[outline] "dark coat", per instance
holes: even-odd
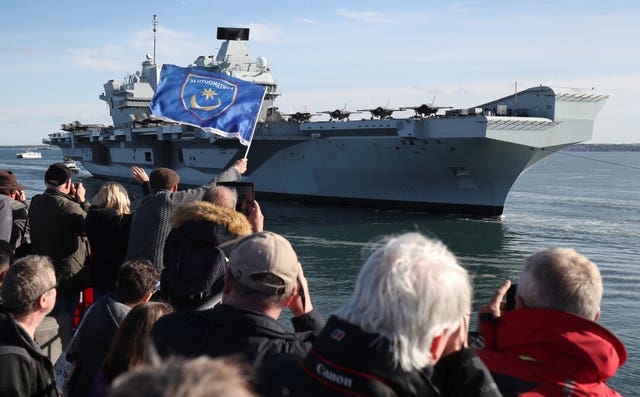
[[[86,233],[92,250],[92,258],[90,270],[92,286],[106,290],[116,290],[116,273],[124,261],[126,254],[132,218],[133,214],[118,214],[114,208],[100,208],[92,206],[89,210],[85,222]]]
[[[58,396],[54,381],[52,364],[38,345],[15,321],[12,314],[0,313],[0,396],[6,397],[47,396]]]
[[[277,321],[260,313],[222,304],[211,309],[202,311],[176,312],[161,317],[154,326],[151,333],[152,338],[161,356],[166,357],[173,355],[188,357],[196,357],[203,354],[214,357],[236,354],[240,354],[255,367],[259,367],[267,356],[278,353],[288,353],[302,358],[310,348],[313,341],[323,325],[323,321],[315,310],[301,317],[292,319],[295,332],[289,332]]]
[[[75,340],[70,352],[77,361],[77,366],[70,383],[70,396],[84,396],[88,395],[93,378],[98,372],[107,354],[110,344],[120,325],[130,310],[130,307],[113,299],[109,296],[105,296],[90,307],[89,311],[76,332]]]
[[[174,291],[203,293],[208,297],[222,292],[222,280],[226,269],[224,254],[214,248],[222,243],[242,236],[246,236],[252,233],[252,229],[247,219],[242,213],[207,202],[199,201],[185,204],[177,208],[173,218],[173,227],[165,243],[164,252],[164,265],[161,274],[161,297],[174,305],[178,309],[190,310],[200,306],[202,302],[197,299],[189,301],[181,301],[170,292]],[[187,274],[195,278],[190,285],[178,285],[179,282],[186,283],[190,279],[177,277],[176,274]],[[182,269],[178,272],[171,273],[177,269]]]
[[[414,396],[501,396],[488,371],[471,349],[465,349],[446,358],[447,362],[441,368],[428,366],[420,370],[407,371],[394,367],[391,355],[391,347],[386,339],[377,334],[368,333],[356,326],[332,315],[311,349],[302,362],[276,357],[266,363],[260,376],[259,389],[264,395],[271,397],[285,395],[294,396],[364,396],[387,397]],[[439,374],[443,369],[447,374]]]
[[[480,324],[486,347],[477,352],[490,370],[504,396],[530,395],[559,396],[620,396],[616,392],[608,387],[605,383],[626,360],[627,355],[623,344],[610,332],[596,323],[575,315],[557,310],[530,308],[508,311],[497,319],[481,318]]]
[[[162,271],[164,243],[172,228],[171,218],[177,206],[184,203],[201,200],[208,188],[215,186],[216,182],[234,181],[240,178],[239,172],[233,167],[213,178],[208,184],[196,188],[174,192],[167,190],[161,190],[145,196],[138,201],[134,203],[135,210],[131,226],[127,254],[127,259],[145,258],[151,261],[158,270]]]
[[[13,219],[12,224],[11,241],[10,241],[12,248],[14,251],[23,244],[30,244],[30,232],[27,224],[28,210],[28,206],[26,203],[16,200],[11,200],[12,216]]]
[[[51,257],[59,284],[58,292],[63,295],[75,293],[87,287],[88,275],[81,271],[84,267],[90,253],[84,226],[84,222],[89,206],[87,202],[80,204],[71,196],[52,190],[48,190],[43,194],[33,197],[30,208],[29,221],[31,236],[31,253]]]

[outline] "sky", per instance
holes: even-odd
[[[275,105],[286,112],[331,110],[346,106],[351,110],[387,105],[391,107],[414,106],[435,101],[435,105],[467,108],[512,94],[514,90],[540,85],[591,88],[611,96],[595,121],[592,143],[640,143],[638,99],[640,87],[640,2],[623,0],[441,1],[410,0],[402,1],[353,0],[207,1],[186,0],[180,1],[63,1],[3,1],[0,23],[0,145],[37,145],[50,133],[59,131],[60,124],[76,120],[85,123],[111,124],[106,104],[98,99],[107,80],[119,81],[138,70],[146,54],[153,54],[152,16],[158,15],[156,62],[186,66],[199,56],[216,54],[220,42],[215,39],[217,26],[250,27],[249,49],[252,57],[265,56],[282,93]]]

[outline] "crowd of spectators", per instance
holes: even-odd
[[[603,286],[598,266],[571,248],[545,248],[526,258],[517,284],[507,280],[496,291],[492,299],[477,309],[478,330],[469,330],[473,292],[470,276],[453,253],[440,241],[415,232],[389,236],[371,244],[349,299],[327,319],[326,324],[312,303],[311,289],[293,245],[283,236],[264,229],[264,217],[257,201],[245,213],[235,210],[238,197],[233,188],[216,183],[237,180],[247,169],[247,159],[241,159],[203,186],[179,191],[179,174],[168,168],[154,169],[148,177],[143,168],[132,167],[132,178],[142,185],[143,197],[132,204],[123,185],[106,181],[89,204],[83,184],[72,182],[72,172],[62,163],[51,164],[44,176],[46,190],[28,202],[14,172],[0,170],[0,396],[260,396],[618,396],[606,382],[627,359],[625,347],[612,332],[599,324]],[[46,317],[55,319],[63,353],[56,357],[46,355],[35,335]],[[97,297],[77,325],[73,321],[82,293],[91,287]],[[279,320],[287,309],[292,315],[290,331]],[[504,301],[511,294],[510,306]]]

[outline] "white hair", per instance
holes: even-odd
[[[601,275],[597,266],[587,258],[572,249],[566,248],[549,248],[535,253],[526,259],[517,287],[517,296],[521,298],[525,307],[545,308],[559,310],[579,315],[593,321],[599,310],[603,292],[603,287]]]
[[[407,371],[424,368],[431,363],[431,345],[434,337],[444,331],[448,334],[458,329],[463,318],[470,310],[472,288],[466,270],[459,265],[454,255],[440,241],[429,239],[418,233],[409,233],[387,238],[385,244],[372,252],[360,270],[354,291],[348,302],[335,312],[336,316],[359,327],[365,332],[378,334],[389,341],[394,367]]]

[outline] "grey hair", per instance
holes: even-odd
[[[5,276],[1,291],[2,300],[7,309],[14,314],[19,315],[29,314],[34,311],[35,303],[41,295],[55,286],[56,281],[54,268],[49,258],[45,256],[29,255],[15,261],[9,268]]]
[[[237,204],[238,198],[238,194],[236,189],[225,186],[218,185],[208,189],[205,193],[202,200],[231,209],[235,209]]]
[[[354,291],[347,303],[335,312],[336,316],[358,326],[366,332],[378,334],[389,341],[394,367],[407,371],[423,368],[431,363],[431,346],[434,337],[444,331],[448,334],[454,332],[470,309],[472,289],[467,271],[459,265],[455,256],[439,241],[430,239],[418,233],[409,233],[389,238],[368,257],[359,273]]]
[[[586,318],[590,320],[594,320],[599,310],[603,292],[603,287],[601,275],[597,266],[587,258],[573,249],[567,248],[549,248],[535,253],[526,259],[518,282],[517,296],[521,298],[526,307],[545,308],[559,310],[575,314]]]
[[[109,397],[223,397],[255,397],[248,380],[250,369],[245,363],[231,357],[213,359],[209,357],[202,356],[197,358],[186,360],[178,358],[172,358],[155,366],[145,367],[127,372],[116,378],[113,382]]]

